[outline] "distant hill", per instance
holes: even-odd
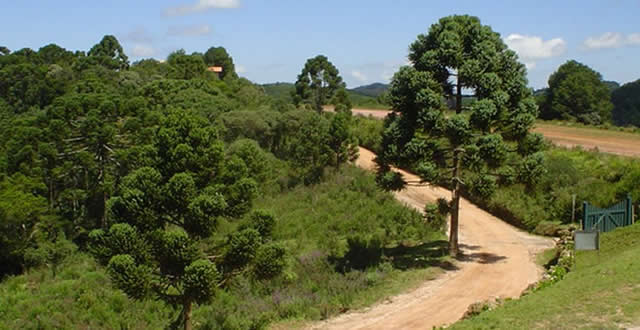
[[[378,83],[365,86],[361,86],[354,89],[348,89],[347,91],[351,101],[355,107],[378,108],[386,108],[386,106],[378,104],[376,97],[365,93],[370,93],[376,88],[379,90],[384,88],[384,90],[388,89],[388,85]],[[294,83],[282,82],[277,82],[275,83],[261,84],[266,94],[276,99],[280,99],[288,102],[292,102],[291,94],[295,89]]]
[[[275,82],[277,83],[262,84],[261,86],[263,87],[266,94],[276,99],[281,99],[292,103],[292,98],[291,94],[295,88],[293,83],[283,82]]]
[[[367,96],[374,97],[374,98],[389,90],[389,84],[377,83],[372,83],[372,84],[360,86],[352,89],[350,90],[356,93]]]

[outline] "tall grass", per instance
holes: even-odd
[[[352,166],[344,166],[341,171],[330,172],[322,183],[312,186],[299,186],[282,193],[264,195],[256,201],[256,208],[267,210],[276,215],[277,221],[273,232],[274,239],[288,247],[287,266],[283,274],[271,280],[259,280],[247,274],[236,277],[225,290],[219,290],[212,304],[197,306],[193,312],[193,324],[196,329],[261,329],[273,322],[296,320],[319,320],[352,309],[368,305],[393,294],[401,292],[435,276],[445,268],[453,267],[446,256],[446,242],[440,223],[426,223],[422,215],[399,204],[391,194],[379,191],[371,174]],[[83,253],[76,253],[64,261],[55,277],[47,267],[0,282],[0,329],[75,329],[162,329],[176,317],[176,312],[159,301],[149,300],[140,302],[129,299],[121,291],[114,289],[104,269]],[[217,238],[202,243],[212,246],[224,242],[225,235],[244,223],[245,219],[236,223],[224,222]]]
[[[173,316],[172,311],[161,303],[153,300],[139,302],[131,300],[122,292],[113,288],[104,269],[97,265],[91,257],[82,253],[78,253],[68,258],[60,267],[61,271],[54,276],[50,270],[46,268],[31,271],[26,274],[9,278],[0,285],[0,329],[134,329],[163,328]]]

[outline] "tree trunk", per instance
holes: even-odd
[[[192,330],[191,323],[192,301],[186,301],[183,306],[183,314],[184,330]]]
[[[449,252],[451,256],[457,256],[459,252],[458,239],[459,210],[460,194],[460,155],[461,151],[456,149],[453,156],[454,165],[453,182],[451,209],[450,234],[449,241]]]
[[[101,227],[102,229],[106,229],[106,212],[107,212],[106,208],[107,200],[107,193],[106,193],[104,185],[103,186],[103,209],[101,223]]]
[[[456,100],[456,114],[460,114],[462,111],[462,85],[460,76],[458,74],[457,78],[456,91],[457,89]]]

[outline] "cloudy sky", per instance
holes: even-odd
[[[173,0],[114,0],[110,1],[48,0],[26,0],[21,1],[4,1],[0,6],[0,16],[4,27],[0,33],[0,44],[14,50],[26,47],[37,49],[52,42],[71,50],[87,50],[106,34],[113,34],[120,40],[131,60],[146,58],[164,59],[170,52],[182,48],[189,52],[203,52],[211,46],[224,46],[231,54],[241,75],[259,83],[282,81],[293,82],[308,58],[324,53],[337,66],[349,87],[375,82],[387,82],[400,65],[405,64],[409,44],[441,17],[453,14],[469,14],[477,16],[502,36],[506,44],[517,52],[527,67],[531,87],[544,87],[550,74],[568,59],[576,59],[602,73],[604,79],[624,83],[640,78],[640,0],[491,1],[359,0]]]

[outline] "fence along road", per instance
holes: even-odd
[[[332,319],[311,325],[310,329],[430,329],[434,326],[450,324],[460,319],[470,304],[495,298],[517,297],[531,284],[539,280],[543,271],[534,261],[535,254],[554,245],[551,239],[536,236],[523,232],[482,210],[465,199],[461,199],[460,208],[460,241],[463,257],[456,263],[457,269],[447,271],[437,279],[423,283],[418,289],[392,298],[384,302],[362,311],[351,312]],[[396,198],[421,212],[427,202],[433,202],[440,198],[450,199],[451,195],[450,191],[439,187],[427,186],[409,186],[402,191],[394,193]],[[365,148],[359,148],[360,156],[356,163],[360,167],[367,170],[375,170],[374,154]],[[416,181],[419,177],[404,171],[400,171],[407,181]]]

